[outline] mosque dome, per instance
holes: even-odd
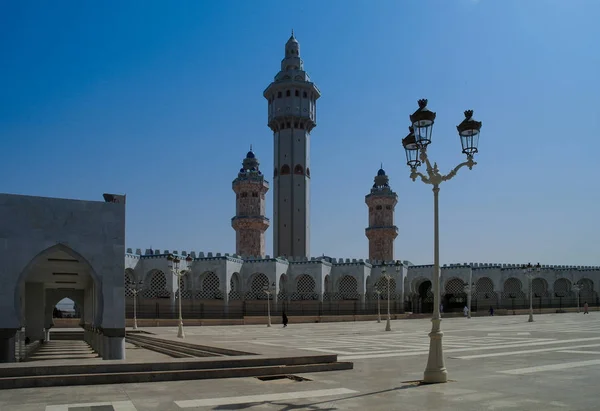
[[[377,176],[384,176],[386,175],[385,171],[381,168],[380,168],[377,173]]]
[[[246,158],[250,159],[254,159],[255,158],[255,154],[251,151],[249,151],[246,156]]]

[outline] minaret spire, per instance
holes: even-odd
[[[273,254],[277,256],[298,257],[310,257],[310,146],[311,132],[316,125],[317,100],[321,93],[304,69],[300,53],[300,46],[292,30],[292,34],[285,44],[281,68],[263,94],[268,103],[268,125],[273,132],[274,144],[273,189]]]
[[[381,167],[378,171],[374,179],[374,183],[369,194],[365,197],[365,201],[368,207],[369,223],[365,233],[369,241],[369,260],[377,260],[390,261],[394,260],[394,241],[398,234],[398,229],[394,223],[394,215],[395,207],[398,201],[398,197],[396,193],[392,191],[389,185],[389,178],[386,174],[381,162]]]

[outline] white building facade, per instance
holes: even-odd
[[[394,263],[394,241],[398,233],[394,218],[398,197],[390,188],[388,175],[380,168],[365,201],[368,207],[369,223],[365,233],[369,240],[369,260],[361,260],[324,257],[310,258],[310,134],[316,125],[316,101],[322,94],[306,73],[300,54],[300,46],[293,34],[285,45],[285,53],[279,72],[263,94],[268,101],[268,125],[274,137],[273,193],[273,258],[265,254],[264,235],[270,223],[265,214],[265,194],[269,187],[262,174],[255,154],[250,150],[243,161],[243,165],[232,185],[236,195],[236,215],[231,221],[236,233],[236,255],[189,252],[193,260],[181,282],[182,298],[206,310],[193,314],[227,313],[248,302],[267,299],[266,289],[274,291],[275,304],[285,303],[289,310],[302,306],[312,313],[319,307],[346,305],[345,313],[372,308],[379,292],[382,299],[387,299],[388,291],[397,313],[407,309],[417,312],[431,311],[433,302],[432,285],[432,266],[416,266],[407,261]],[[465,286],[472,284],[473,303],[476,309],[519,307],[529,303],[529,284],[519,264],[492,264],[471,263],[443,266],[441,282],[442,300],[448,309],[465,307]],[[600,276],[600,267],[544,266],[532,283],[534,300],[541,305],[555,305],[574,297],[573,284],[581,284],[580,299],[597,305]],[[142,299],[156,300],[157,308],[173,309],[178,287],[175,276],[171,275],[167,263],[168,250],[128,250],[126,257],[126,280],[143,280]],[[383,267],[390,276],[389,284],[382,271]],[[171,251],[183,257],[189,253]]]

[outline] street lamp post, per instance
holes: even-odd
[[[179,313],[178,338],[185,338],[185,335],[183,327],[182,314],[181,281],[182,277],[187,274],[187,270],[188,270],[193,260],[193,259],[189,254],[185,259],[187,266],[185,271],[180,267],[181,259],[177,256],[172,255],[174,254],[169,254],[167,258],[171,263],[170,267],[173,274],[177,279],[178,293],[178,309]]]
[[[577,304],[577,313],[580,313],[579,294],[580,291],[582,287],[581,286],[579,283],[575,283],[572,287],[572,290],[576,292]]]
[[[470,282],[470,283],[464,286],[463,290],[467,295],[467,308],[468,306],[467,318],[470,319],[471,317],[471,311],[472,291],[473,287],[475,284],[474,282]]]
[[[528,322],[534,322],[533,315],[533,281],[537,274],[541,269],[540,263],[538,263],[534,266],[530,263],[526,264],[528,265],[523,265],[524,274],[525,274],[529,281],[529,301],[530,305],[529,310],[529,315]]]
[[[275,288],[275,283],[271,284],[273,285],[267,284],[269,285],[264,286],[264,291],[267,295],[268,301],[267,305],[268,317],[267,327],[271,327],[271,317],[270,308],[271,294],[273,293],[273,289],[271,287]]]
[[[128,281],[127,286],[130,291],[133,295],[133,329],[136,330],[138,329],[137,320],[137,295],[142,289],[143,284],[143,280],[135,281]]]
[[[375,290],[375,292],[377,295],[377,304],[378,312],[377,323],[381,323],[380,303],[381,292],[377,287]]]
[[[382,276],[382,277],[386,279],[387,285],[387,318],[385,331],[391,331],[391,324],[390,303],[390,284],[392,277],[388,274],[387,273],[385,262],[384,263],[383,261],[381,270]]]
[[[476,163],[472,157],[478,152],[478,142],[482,123],[474,120],[472,110],[464,111],[465,118],[457,127],[462,147],[462,151],[467,157],[467,161],[460,164],[446,175],[441,174],[436,163],[432,165],[427,155],[427,147],[431,143],[432,129],[437,114],[427,109],[427,99],[418,100],[419,109],[410,116],[411,126],[410,133],[401,141],[406,152],[407,163],[411,170],[410,178],[414,181],[418,178],[423,182],[433,186],[432,190],[434,195],[434,271],[433,275],[434,301],[434,309],[432,319],[432,329],[430,335],[430,346],[427,366],[424,375],[424,383],[441,383],[447,381],[447,372],[443,356],[442,338],[440,310],[440,272],[439,249],[439,221],[438,198],[440,184],[453,178],[462,167],[467,166],[470,170]],[[427,176],[416,170],[421,163],[425,163]]]

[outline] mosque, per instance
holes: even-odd
[[[236,233],[236,254],[230,254],[159,250],[127,249],[125,260],[125,283],[141,283],[139,295],[142,299],[168,305],[177,299],[180,287],[182,299],[191,305],[201,300],[203,305],[225,313],[241,305],[263,300],[259,310],[263,311],[268,289],[275,304],[282,303],[292,312],[332,304],[363,309],[372,307],[378,298],[392,300],[396,312],[407,310],[418,312],[431,311],[433,302],[432,285],[433,265],[412,265],[409,261],[395,261],[394,241],[399,232],[393,218],[398,196],[391,188],[388,177],[383,169],[378,170],[374,183],[364,200],[368,208],[368,226],[365,231],[369,243],[368,260],[310,256],[310,134],[316,126],[316,103],[322,93],[305,71],[298,42],[293,33],[285,45],[285,54],[279,71],[263,94],[268,103],[268,125],[274,136],[274,160],[272,180],[273,198],[273,218],[272,225],[274,256],[265,255],[265,233],[272,223],[265,215],[265,195],[270,188],[253,150],[247,153],[232,185],[236,201],[236,214],[232,219],[232,226]],[[442,300],[448,308],[464,306],[466,291],[470,288],[478,309],[529,305],[529,281],[519,264],[463,263],[446,265],[441,268]],[[597,290],[600,282],[600,267],[580,266],[542,266],[532,283],[535,306],[556,305],[575,297],[574,284],[580,285],[579,298],[593,304],[598,302]],[[183,268],[188,273],[178,281],[170,271],[167,258],[169,254],[192,257],[189,264],[181,257]],[[128,298],[134,296],[130,288],[125,291]]]

